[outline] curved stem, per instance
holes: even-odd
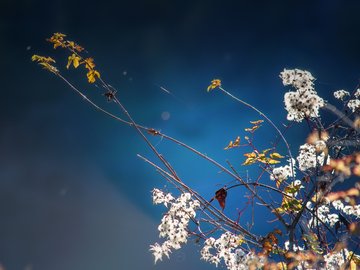
[[[273,122],[271,119],[266,116],[267,115],[252,105],[240,99],[224,89],[220,85],[219,89],[224,93],[229,96],[233,99],[241,103],[259,113],[277,132],[281,138],[284,142],[288,151],[292,171],[292,175],[294,175],[294,167],[292,154],[290,148],[290,147],[287,141],[280,130],[279,129]],[[292,176],[293,180],[295,180],[294,176]]]

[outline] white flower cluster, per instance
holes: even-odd
[[[304,249],[304,247],[298,246],[294,244],[293,245],[293,251],[297,252],[298,251],[303,251]],[[287,252],[290,248],[290,243],[289,241],[285,241],[284,243],[284,247],[286,251],[287,249]]]
[[[359,101],[360,93],[360,89],[357,89],[355,93],[354,94],[355,99],[352,99],[347,102],[347,107],[353,112],[360,108],[360,99]],[[350,96],[350,94],[348,91],[342,90],[338,90],[334,92],[334,96],[335,98],[343,101],[346,96]]]
[[[285,86],[290,85],[294,87],[296,91],[287,92],[284,96],[285,108],[288,112],[287,119],[290,121],[294,121],[301,122],[304,118],[311,117],[319,117],[319,108],[323,107],[325,104],[324,100],[318,96],[313,86],[313,82],[315,79],[310,72],[297,69],[290,70],[284,69],[284,71],[280,73],[280,77],[282,81]]]
[[[167,204],[172,202],[175,198],[169,193],[166,194],[162,191],[158,189],[154,188],[152,192],[153,202],[155,204],[161,204],[161,203],[165,205],[166,208],[167,206]]]
[[[270,174],[270,179],[273,180],[277,180],[281,182],[282,182],[290,177],[295,177],[296,175],[295,169],[294,167],[292,171],[291,164],[291,162],[289,158],[289,165],[287,165],[275,168],[272,170],[272,174]],[[292,162],[293,166],[295,165],[295,161],[293,158]]]
[[[347,107],[353,111],[351,112],[355,112],[358,108],[359,110],[360,104],[360,100],[358,99],[351,99],[353,100],[349,100],[348,104],[347,102]]]
[[[299,154],[297,158],[297,160],[299,164],[299,168],[301,171],[305,171],[311,168],[315,168],[317,164],[322,165],[324,164],[325,154],[324,152],[318,153],[316,152],[316,148],[315,146],[311,144],[306,143],[302,145],[301,145],[299,149]],[[329,157],[326,162],[329,163]]]
[[[350,256],[348,255],[350,255],[349,251],[345,248],[335,253],[329,253],[324,256],[324,260],[326,264],[325,269],[328,270],[338,270],[343,269],[342,267],[347,261]]]
[[[360,205],[353,205],[355,206],[348,205],[344,205],[344,203],[340,200],[336,200],[331,203],[326,203],[322,205],[317,207],[315,214],[317,216],[313,216],[309,221],[309,227],[313,227],[317,225],[317,219],[319,219],[323,222],[329,224],[330,227],[333,227],[339,220],[339,215],[335,213],[331,213],[330,206],[332,205],[334,209],[335,209],[342,212],[346,215],[350,216],[351,215],[355,216],[357,219],[360,218]],[[312,202],[308,202],[306,206],[307,206],[308,209],[313,210],[314,208],[312,204]]]
[[[355,93],[354,94],[355,97],[358,98],[360,97],[360,89],[357,89]]]
[[[169,193],[166,194],[157,189],[153,189],[153,200],[155,204],[162,203],[167,207],[167,204],[170,204],[169,211],[164,215],[158,228],[161,237],[167,239],[163,244],[155,243],[154,245],[150,245],[150,250],[153,254],[155,258],[155,264],[159,259],[160,261],[165,254],[169,259],[169,253],[171,253],[171,249],[179,249],[183,243],[187,243],[188,232],[187,228],[191,218],[195,218],[196,214],[196,210],[200,207],[200,202],[192,198],[190,193],[182,193],[181,196],[176,199]]]
[[[218,266],[222,258],[228,270],[242,270],[249,269],[249,266],[254,264],[259,265],[263,264],[257,256],[253,252],[245,253],[242,249],[238,248],[240,239],[240,242],[242,238],[236,235],[229,232],[225,232],[217,239],[211,237],[205,240],[204,245],[201,251],[201,259],[205,260]]]
[[[289,69],[284,69],[284,71],[280,73],[280,77],[282,80],[284,86],[290,85],[297,89],[313,89],[313,82],[315,79],[310,72],[298,69],[294,69],[288,70]]]
[[[315,213],[310,220],[308,224],[310,228],[315,227],[319,224],[318,219],[322,222],[325,223],[329,224],[330,227],[332,227],[339,221],[339,217],[336,213],[330,214],[330,208],[328,204],[324,204],[322,205],[317,207]],[[313,210],[312,202],[308,202],[307,204],[307,208],[311,210]]]
[[[334,96],[335,98],[341,100],[345,100],[343,99],[347,96],[350,96],[350,93],[348,91],[344,90],[338,90],[334,92]]]
[[[336,200],[332,202],[333,207],[338,210],[343,212],[344,214],[348,215],[352,215],[356,217],[356,218],[360,218],[360,204],[352,206],[350,205],[344,205],[344,203],[343,202],[339,200]]]

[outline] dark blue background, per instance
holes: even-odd
[[[221,149],[238,135],[245,135],[243,129],[248,126],[248,121],[258,119],[257,114],[217,92],[206,93],[205,89],[213,77],[221,78],[225,88],[261,109],[278,124],[286,122],[282,96],[286,90],[277,75],[284,68],[300,68],[310,70],[316,78],[317,91],[330,102],[336,102],[330,95],[335,90],[342,89],[353,90],[359,79],[360,39],[359,1],[324,0],[320,1],[143,1],[20,1],[2,0],[0,4],[1,63],[0,134],[0,262],[7,269],[50,269],[54,270],[105,269],[212,269],[212,266],[199,261],[198,248],[193,246],[172,254],[172,259],[153,266],[153,260],[147,246],[157,240],[157,226],[164,208],[152,205],[150,191],[154,187],[161,187],[166,183],[153,169],[136,157],[137,152],[155,160],[151,153],[131,128],[121,125],[90,108],[61,81],[29,61],[32,54],[51,54],[60,59],[66,56],[53,50],[44,40],[54,32],[63,32],[86,48],[94,58],[104,79],[119,90],[119,96],[137,121],[142,124],[159,129],[193,146],[224,164],[226,159],[230,160],[243,176],[248,172],[241,166],[243,150],[226,152]],[[220,185],[231,180],[215,168],[194,155],[155,137],[153,141],[186,182],[209,198]],[[290,130],[288,134],[294,153],[308,132],[304,124]],[[257,138],[259,148],[266,147],[274,140],[274,132],[265,124]],[[265,221],[273,218],[258,208],[257,232],[266,232],[269,226]],[[232,217],[245,199],[239,192],[225,211]],[[83,87],[88,88],[83,75],[77,72],[64,73]],[[113,111],[118,111],[99,97],[95,99]],[[162,120],[161,114],[165,111],[170,113],[170,120]],[[176,97],[167,94],[158,87],[163,86],[172,92]],[[96,90],[88,89],[89,96],[96,97]],[[245,215],[242,221],[244,225],[250,215]]]

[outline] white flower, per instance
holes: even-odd
[[[263,265],[262,259],[258,257],[252,252],[246,253],[240,248],[238,246],[239,238],[240,237],[230,232],[224,232],[217,240],[211,237],[204,241],[204,246],[201,251],[201,259],[205,260],[218,266],[222,259],[228,270],[244,270],[249,269],[249,265],[252,263],[258,263],[258,265]]]
[[[333,207],[337,210],[341,211],[345,214],[348,215],[352,215],[356,217],[356,218],[360,218],[360,205],[353,205],[355,206],[347,205],[345,206],[343,202],[339,200],[336,200],[332,202]]]
[[[164,194],[164,192],[158,189],[154,188],[152,192],[153,202],[154,204],[158,204],[163,203],[167,208],[167,204],[174,200],[174,198],[170,193]]]
[[[355,97],[358,98],[360,97],[360,89],[357,89],[355,93],[354,94]]]
[[[313,209],[313,205],[311,201],[309,201],[306,203],[306,207],[311,210]]]
[[[290,159],[288,160],[290,164],[288,165],[283,166],[279,167],[273,169],[272,174],[270,174],[270,179],[273,180],[277,180],[281,182],[285,180],[290,177],[295,177],[296,175],[295,169],[294,167],[292,171],[291,164]],[[295,161],[293,158],[292,163],[294,165],[295,165]]]
[[[281,77],[284,85],[284,86],[291,85],[297,89],[301,89],[312,88],[313,84],[313,82],[315,79],[310,72],[298,69],[289,70],[285,69],[284,70],[284,71],[280,73],[280,79]]]
[[[348,257],[349,257],[349,251],[345,248],[339,251],[340,252],[326,254],[324,257],[324,260],[326,264],[326,270],[334,270],[341,269],[341,266],[346,262]]]
[[[339,221],[339,216],[336,214],[330,214],[326,217],[328,218],[328,222],[331,227],[333,227],[336,223],[337,222]]]
[[[353,213],[353,207],[349,205],[346,206],[342,209],[345,214],[350,215]]]
[[[299,150],[299,154],[297,158],[297,160],[299,164],[299,168],[301,171],[305,171],[309,169],[314,168],[318,165],[316,164],[322,165],[324,164],[325,154],[324,152],[320,153],[315,152],[317,151],[315,146],[311,144],[305,143],[304,145],[300,146]],[[326,162],[329,163],[329,157]]]
[[[284,71],[280,73],[284,85],[290,85],[294,87],[296,91],[284,93],[286,94],[284,96],[285,108],[288,112],[287,119],[290,121],[294,121],[301,122],[304,118],[313,117],[319,117],[319,109],[325,105],[324,100],[317,95],[317,93],[313,87],[313,82],[315,79],[310,72],[297,69],[292,70],[288,70],[284,69]]]
[[[322,205],[318,207],[317,206],[315,214],[311,217],[308,223],[308,227],[311,228],[316,227],[321,222],[325,223],[329,223],[328,216],[328,215],[330,211],[329,207],[326,205]]]
[[[163,203],[166,207],[168,202],[170,205],[168,212],[164,215],[158,228],[160,237],[167,239],[161,246],[157,243],[150,246],[150,250],[152,251],[155,258],[155,264],[157,260],[162,260],[162,256],[165,255],[169,258],[169,253],[171,253],[171,249],[177,249],[181,248],[181,244],[187,243],[188,233],[187,228],[191,218],[195,218],[196,211],[200,206],[200,202],[193,199],[190,193],[182,193],[180,197],[175,200],[175,199],[170,193],[166,194],[157,189],[153,189],[153,197],[154,203]]]
[[[353,215],[354,215],[358,218],[360,218],[360,205],[355,205],[354,207],[354,211]]]
[[[338,90],[334,92],[334,97],[337,99],[343,100],[346,96],[350,96],[350,93],[348,91],[342,90]]]
[[[304,118],[315,117],[319,117],[319,109],[325,105],[324,100],[318,96],[315,91],[305,90],[302,94],[298,91],[294,92],[287,92],[284,96],[285,108],[288,112],[287,119],[290,121],[294,121],[301,122]]]
[[[155,245],[150,245],[150,249],[148,250],[152,251],[153,254],[155,258],[155,265],[158,260],[162,261],[162,258],[164,255],[168,257],[169,259],[169,253],[171,253],[171,251],[167,244],[168,243],[165,243],[162,245],[161,246],[157,243],[153,244]]]
[[[304,250],[304,248],[296,245],[294,243],[293,246],[293,251],[300,251]],[[290,245],[289,241],[285,241],[284,243],[284,247],[286,251],[287,250],[288,251],[290,247]]]
[[[342,201],[338,200],[336,200],[332,202],[333,207],[338,210],[342,210],[344,207],[344,203],[343,205]]]
[[[350,100],[347,104],[347,107],[351,109],[353,113],[354,112],[360,107],[360,100],[356,99],[352,99],[354,100]]]

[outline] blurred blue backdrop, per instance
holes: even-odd
[[[171,259],[154,266],[152,255],[148,252],[149,244],[158,241],[157,225],[165,208],[152,205],[150,192],[153,187],[163,187],[166,183],[152,168],[137,157],[138,153],[156,160],[134,130],[102,115],[85,103],[62,82],[30,61],[31,54],[49,54],[65,58],[64,54],[55,51],[43,40],[55,32],[62,32],[85,47],[94,58],[104,79],[118,89],[119,96],[137,122],[158,129],[191,145],[222,163],[229,159],[243,176],[255,176],[240,166],[246,149],[225,152],[222,148],[239,135],[244,136],[244,128],[249,126],[248,121],[259,119],[258,115],[217,92],[206,93],[206,88],[212,78],[221,78],[225,88],[264,111],[278,124],[286,123],[286,114],[283,105],[284,88],[278,76],[282,68],[298,68],[310,70],[317,79],[316,88],[322,97],[334,103],[331,92],[340,89],[354,90],[359,80],[360,40],[359,1],[324,0],[314,1],[147,1],[143,0],[123,1],[81,1],[59,0],[20,1],[2,0],[0,4],[1,93],[0,106],[0,262],[4,269],[51,270],[107,269],[214,269],[199,259],[198,248],[193,244],[171,255]],[[189,185],[203,192],[204,196],[210,198],[221,185],[232,180],[196,156],[157,138],[151,139]],[[293,151],[302,143],[309,130],[304,124],[291,129],[287,134]],[[274,140],[275,133],[265,124],[256,135],[259,148],[268,147]],[[236,216],[236,207],[240,208],[245,200],[240,192],[224,212],[230,216]],[[256,231],[266,233],[269,220],[274,218],[258,207],[261,214]],[[82,73],[71,71],[64,74],[84,88],[89,88]],[[99,96],[95,99],[113,111],[118,111]],[[89,96],[96,97],[96,89],[88,89]],[[245,225],[250,215],[244,215],[241,221]],[[159,87],[167,88],[173,95],[168,94]]]

